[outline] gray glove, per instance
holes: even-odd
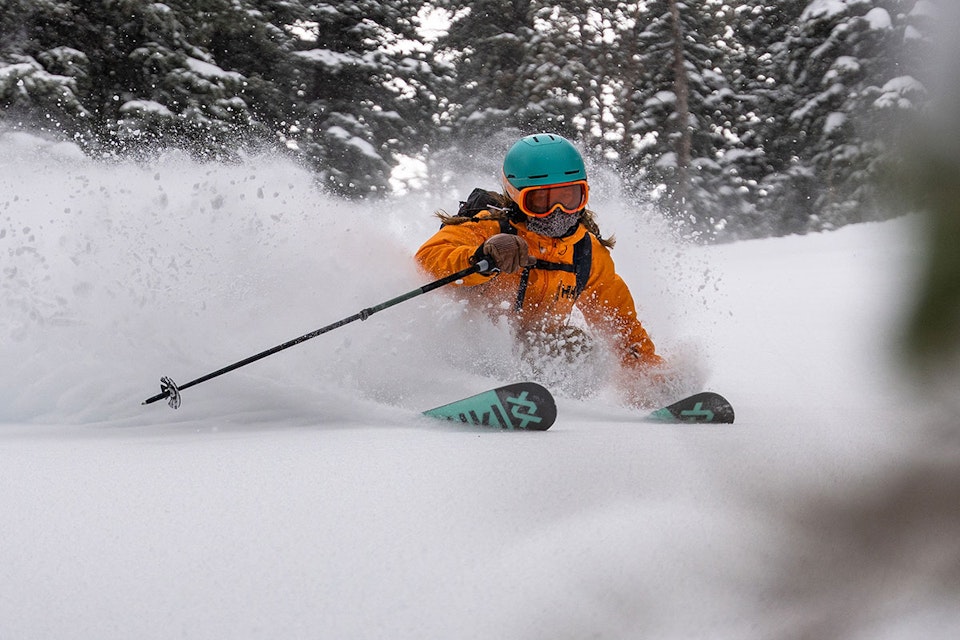
[[[483,254],[489,258],[502,273],[513,273],[523,267],[533,266],[537,261],[529,253],[528,243],[522,238],[516,235],[502,233],[493,236],[486,240],[481,248]]]

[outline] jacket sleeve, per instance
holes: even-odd
[[[440,278],[471,266],[470,260],[487,239],[499,232],[499,225],[496,221],[481,220],[457,225],[445,225],[421,246],[414,257],[424,270],[435,278]],[[474,286],[486,282],[493,277],[474,274],[462,280],[465,286]]]
[[[662,364],[663,360],[656,352],[655,345],[638,318],[634,300],[626,284],[615,271],[613,261],[607,249],[595,241],[593,249],[593,263],[589,280],[578,304],[586,320],[611,338],[620,355],[621,361],[625,366],[634,366],[648,367]]]

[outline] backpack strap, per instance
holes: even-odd
[[[576,277],[575,294],[575,298],[579,298],[580,295],[586,287],[590,276],[592,263],[592,234],[588,233],[574,245],[573,264]]]
[[[574,245],[573,260],[571,264],[556,263],[543,260],[539,260],[532,266],[524,268],[521,274],[515,305],[515,311],[519,312],[522,308],[528,284],[530,271],[532,269],[563,271],[574,273],[576,279],[573,299],[577,300],[585,288],[589,279],[592,262],[592,245],[591,234],[587,233]]]

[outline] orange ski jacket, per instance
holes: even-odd
[[[470,266],[472,257],[486,240],[499,233],[515,233],[527,241],[531,255],[537,259],[536,266],[523,268],[516,273],[487,276],[475,273],[461,282],[468,296],[495,312],[512,311],[521,330],[552,330],[566,325],[575,304],[592,329],[607,338],[618,351],[624,366],[648,366],[662,363],[651,339],[637,317],[634,300],[627,286],[616,272],[609,250],[581,224],[568,237],[550,238],[529,231],[524,223],[491,218],[490,211],[483,210],[466,223],[445,225],[416,251],[416,258],[422,267],[436,279]]]

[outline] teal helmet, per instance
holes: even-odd
[[[506,154],[503,164],[503,175],[504,185],[508,191],[519,190],[528,187],[558,184],[587,179],[583,158],[573,144],[562,136],[546,133],[527,135],[517,141]]]

